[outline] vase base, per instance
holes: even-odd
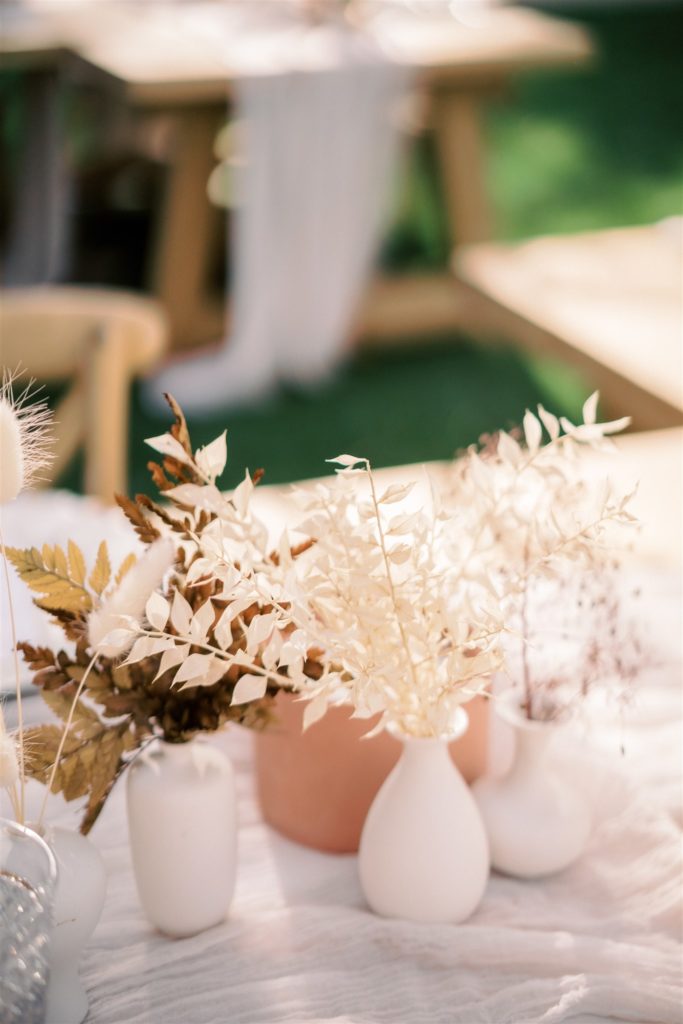
[[[48,986],[46,1004],[46,1024],[81,1024],[85,1019],[88,1013],[88,1001],[85,989],[76,972],[55,970],[53,967]]]

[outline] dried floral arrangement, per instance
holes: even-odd
[[[155,737],[178,743],[232,721],[259,729],[269,722],[277,689],[295,690],[308,700],[304,719],[306,728],[323,715],[331,702],[351,703],[359,717],[380,716],[377,730],[387,727],[411,736],[448,736],[460,706],[485,688],[504,660],[504,634],[521,635],[523,705],[529,717],[545,717],[550,694],[557,710],[556,681],[531,675],[529,604],[535,580],[559,580],[567,569],[596,573],[604,563],[607,527],[632,523],[628,498],[589,486],[581,474],[580,451],[584,446],[601,447],[628,421],[596,424],[597,394],[584,407],[584,423],[576,426],[544,411],[524,415],[523,437],[502,431],[454,462],[444,504],[432,485],[430,500],[415,508],[413,483],[380,489],[368,460],[346,455],[330,460],[338,466],[335,479],[305,492],[306,519],[297,528],[304,541],[292,547],[286,531],[273,551],[265,527],[253,513],[249,501],[260,472],[226,495],[216,486],[227,460],[226,434],[194,452],[182,411],[168,398],[176,420],[168,433],[147,442],[163,459],[148,466],[163,503],[144,495],[116,499],[146,548],[142,556],[129,555],[114,573],[104,541],[89,573],[77,545],[7,551],[20,576],[36,594],[36,603],[61,625],[68,643],[62,651],[19,644],[47,703],[64,723],[26,730],[19,773],[37,778],[68,799],[87,797],[82,832],[90,830],[115,782],[135,755]]]
[[[454,462],[444,500],[459,528],[452,535],[451,559],[461,566],[463,577],[477,578],[490,585],[511,632],[519,640],[518,677],[523,711],[529,719],[547,719],[565,713],[573,700],[582,698],[601,679],[624,668],[605,630],[617,629],[618,609],[613,595],[595,581],[605,581],[615,568],[614,533],[637,522],[628,509],[633,493],[618,494],[606,478],[594,483],[586,477],[581,455],[588,448],[609,451],[615,447],[608,437],[628,426],[628,417],[607,423],[596,423],[598,392],[584,403],[582,424],[575,425],[565,418],[558,419],[539,405],[538,416],[527,410],[518,436],[502,431],[470,449]],[[584,622],[588,611],[594,613],[593,636],[584,641],[583,651],[562,671],[532,670],[535,649],[547,643],[557,645],[558,632],[554,626],[544,633],[541,613],[531,623],[534,596],[547,608],[568,602],[569,586],[576,588],[571,600]],[[624,680],[633,678],[633,656],[630,669],[619,673]],[[569,671],[573,671],[576,684],[567,688]],[[609,624],[600,621],[609,607]],[[592,587],[593,599],[583,592]]]
[[[332,701],[352,704],[358,717],[381,716],[372,733],[387,727],[403,735],[425,737],[449,735],[460,706],[484,688],[500,662],[499,641],[503,626],[487,587],[477,580],[458,578],[457,567],[447,558],[451,517],[441,511],[437,494],[432,490],[431,501],[420,509],[406,503],[415,484],[394,485],[380,491],[368,459],[345,455],[329,460],[339,467],[333,481],[303,494],[307,516],[298,528],[316,542],[299,564],[297,609],[303,609],[305,617],[299,623],[307,644],[323,651],[324,673],[318,681],[305,683],[310,702],[304,712],[305,728],[323,715]]]
[[[146,442],[164,458],[149,464],[152,479],[168,505],[143,496],[116,499],[146,548],[140,559],[131,553],[114,574],[105,541],[89,574],[78,545],[7,551],[19,575],[37,595],[34,601],[60,624],[71,648],[57,652],[23,643],[19,645],[46,702],[65,725],[42,725],[26,731],[26,772],[69,800],[87,797],[81,832],[89,832],[114,784],[138,751],[155,737],[182,743],[202,731],[216,731],[229,721],[260,729],[270,721],[273,698],[279,687],[291,688],[322,670],[309,656],[287,598],[286,578],[308,542],[292,549],[285,532],[276,550],[269,548],[267,530],[250,509],[250,496],[261,474],[248,475],[232,493],[223,495],[215,484],[227,460],[226,434],[194,452],[182,410],[168,397],[176,420],[168,433]]]

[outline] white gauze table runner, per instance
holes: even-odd
[[[379,244],[381,228],[392,196],[392,173],[397,146],[396,109],[409,81],[409,69],[391,60],[371,35],[351,29],[341,21],[314,26],[295,22],[287,29],[264,34],[244,32],[237,55],[231,52],[240,143],[239,161],[232,170],[237,202],[231,246],[232,292],[230,333],[218,353],[204,355],[168,368],[146,386],[146,393],[157,405],[164,390],[173,393],[187,413],[203,413],[213,407],[244,402],[267,393],[280,381],[309,386],[326,379],[343,359],[353,318]],[[220,25],[212,49],[221,43]]]

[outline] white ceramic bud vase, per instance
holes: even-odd
[[[50,972],[46,1000],[46,1024],[80,1024],[86,1017],[88,1010],[87,993],[79,975],[79,966],[85,947],[101,916],[106,892],[106,871],[99,851],[88,838],[70,829],[48,826],[43,831],[44,838],[53,852],[57,866],[57,883],[55,895],[52,938],[50,956]]]
[[[485,823],[490,843],[492,866],[502,872],[522,878],[535,878],[561,871],[577,859],[585,848],[591,829],[591,815],[587,803],[572,783],[552,762],[548,748],[563,725],[555,721],[539,721],[526,719],[519,704],[519,697],[510,695],[495,700],[496,713],[514,729],[515,753],[511,770],[502,778],[483,777],[474,784],[473,791]]]
[[[225,919],[234,893],[237,852],[237,823],[234,775],[230,761],[221,751],[205,743],[194,740],[186,743],[172,744],[159,741],[137,759],[128,771],[127,788],[130,843],[135,877],[141,904],[149,921],[161,931],[173,937],[190,936],[218,924]]]
[[[414,739],[397,735],[404,743],[399,761],[380,789],[369,811],[361,837],[359,853],[360,880],[369,905],[377,914],[420,922],[458,923],[468,918],[481,901],[489,874],[489,859],[487,839],[479,812],[468,788],[449,755],[448,743],[465,733],[468,722],[466,711],[459,709],[456,732],[443,739]]]

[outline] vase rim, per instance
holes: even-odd
[[[521,703],[521,694],[519,690],[515,689],[507,691],[499,696],[493,696],[492,701],[497,715],[509,724],[519,729],[524,730],[538,732],[557,730],[566,725],[566,718],[544,719],[530,719],[524,714]]]
[[[420,736],[407,733],[391,723],[386,726],[386,731],[393,737],[406,745],[421,744],[439,744],[452,742],[462,737],[469,726],[469,716],[464,707],[459,706],[454,714],[453,727],[447,732],[429,736]]]
[[[41,833],[32,825],[22,824],[11,819],[0,818],[0,825],[16,835],[28,840],[38,846],[45,857],[47,864],[49,884],[53,887],[57,884],[58,870],[56,859],[53,851],[43,834],[44,827],[40,825]]]
[[[196,736],[192,736],[190,739],[177,742],[171,742],[166,740],[161,737],[156,737],[154,745],[158,749],[162,749],[166,752],[172,752],[173,754],[183,752],[193,745]]]

